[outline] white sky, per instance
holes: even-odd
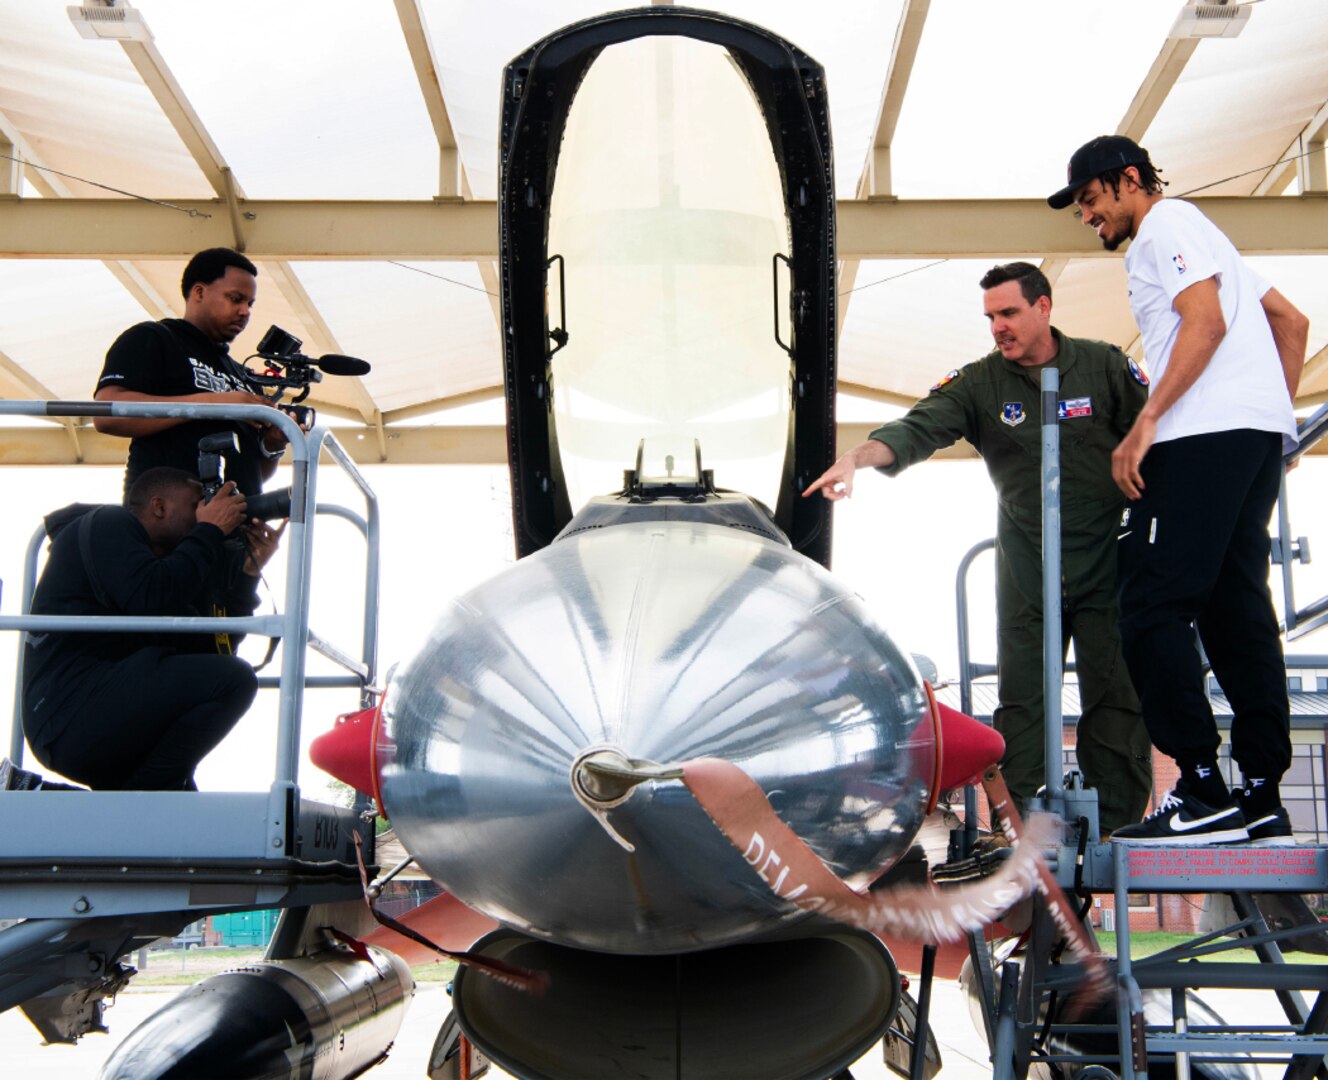
[[[958,675],[954,581],[960,559],[973,545],[992,535],[995,522],[995,496],[980,462],[932,462],[890,481],[873,473],[859,474],[856,496],[836,508],[834,572],[865,597],[878,620],[904,650],[932,656],[944,677]],[[379,671],[408,656],[447,601],[503,569],[513,558],[505,466],[391,466],[363,470],[380,497],[384,537]],[[42,514],[73,501],[118,501],[122,473],[114,468],[6,468],[0,476],[9,510],[0,529],[1,611],[17,615],[21,592],[23,551]],[[312,625],[324,637],[349,651],[358,651],[363,550],[349,524],[326,516],[317,524]],[[250,714],[198,770],[199,785],[208,790],[264,790],[271,781],[274,758],[276,694],[264,691]],[[1320,496],[1328,480],[1328,460],[1306,460],[1290,477],[1293,532],[1328,544],[1328,507]],[[970,583],[974,660],[994,661],[993,556],[985,554],[976,561]],[[353,691],[320,691],[307,694],[303,744],[328,728],[336,714],[356,707]],[[1321,563],[1297,568],[1298,607],[1328,592],[1328,568]],[[320,470],[320,499],[360,510],[330,467]],[[0,692],[12,703],[16,634],[0,644]],[[304,760],[300,780],[307,795],[319,796],[323,775]],[[1328,653],[1328,641],[1314,634],[1288,647],[1292,653]],[[281,556],[268,573],[275,596],[283,596]],[[262,656],[264,639],[248,641],[241,651],[252,659]],[[327,662],[312,656],[310,672],[330,672]],[[843,411],[846,419],[863,419],[857,402]],[[1274,598],[1280,609],[1280,578],[1274,578]]]

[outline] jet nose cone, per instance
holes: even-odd
[[[874,623],[857,597],[818,566],[777,542],[737,529],[695,522],[658,521],[584,530],[558,541],[453,603],[419,653],[397,668],[384,705],[383,725],[395,749],[379,775],[383,796],[401,840],[424,868],[460,899],[509,926],[560,943],[608,951],[663,952],[739,940],[765,927],[804,917],[796,906],[772,897],[670,769],[690,759],[713,756],[735,763],[750,775],[786,822],[854,887],[862,888],[905,851],[930,799],[936,748],[929,705],[912,665]]]

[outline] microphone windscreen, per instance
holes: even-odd
[[[369,363],[358,358],[337,354],[326,354],[317,361],[318,368],[328,374],[343,376],[357,376],[369,373],[371,368]]]

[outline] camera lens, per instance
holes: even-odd
[[[267,521],[290,517],[292,498],[291,488],[287,487],[247,497],[247,513],[249,517]]]

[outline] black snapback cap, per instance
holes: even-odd
[[[1149,159],[1146,151],[1128,137],[1115,135],[1097,137],[1080,147],[1071,157],[1067,170],[1067,185],[1048,198],[1048,203],[1052,209],[1063,209],[1073,202],[1075,193],[1081,188],[1106,172],[1128,166],[1147,163]]]

